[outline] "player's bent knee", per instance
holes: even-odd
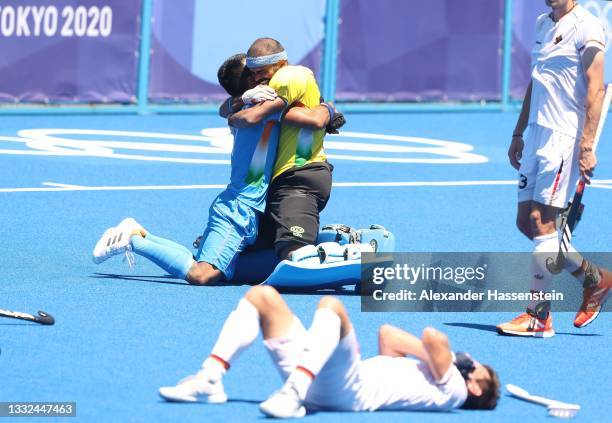
[[[332,296],[325,296],[319,301],[318,308],[330,308],[335,311],[336,311],[343,308],[343,306],[341,302],[336,298]]]
[[[213,282],[213,278],[203,275],[198,274],[196,275],[190,275],[187,280],[188,283],[192,285],[200,286],[204,286],[209,284]]]
[[[391,345],[396,331],[397,329],[392,326],[393,325],[388,324],[384,324],[379,327],[378,333],[378,342],[381,353],[385,355],[384,351],[387,351],[387,347]]]
[[[330,310],[336,314],[340,318],[341,326],[341,330],[340,334],[341,338],[345,337],[352,329],[352,324],[349,317],[347,312],[342,302],[336,298],[332,296],[325,296],[320,300],[318,305],[318,309],[322,309],[325,308]]]
[[[219,271],[207,263],[199,262],[194,265],[190,270],[188,274],[186,279],[189,284],[201,286],[208,285],[218,281],[221,275]]]
[[[336,298],[332,296],[325,296],[319,301],[318,308],[326,308],[330,309],[340,317],[343,322],[348,322],[348,315],[342,302]]]
[[[378,333],[379,340],[384,340],[393,332],[394,328],[392,325],[388,324],[384,324],[380,326]]]
[[[280,299],[280,294],[271,286],[258,285],[249,289],[249,290],[245,296],[245,298],[255,305],[264,304],[268,306],[273,304]]]

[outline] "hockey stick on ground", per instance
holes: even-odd
[[[33,315],[28,313],[18,312],[2,309],[0,309],[0,317],[4,317],[13,318],[30,321],[41,324],[46,325],[54,325],[54,318],[49,314],[43,311],[38,311],[38,316]]]
[[[511,395],[522,400],[546,406],[548,411],[549,415],[561,418],[571,418],[575,416],[580,409],[580,405],[565,403],[530,394],[525,390],[515,385],[507,384],[506,388]]]
[[[582,198],[586,184],[585,179],[581,177],[575,192],[568,215],[561,229],[561,239],[558,253],[556,259],[546,258],[546,268],[553,274],[557,274],[561,272],[565,264],[565,255],[568,251],[572,236],[573,231],[582,214],[583,209]],[[595,153],[608,112],[612,95],[612,84],[608,84],[606,88],[599,121],[593,144],[593,153]]]

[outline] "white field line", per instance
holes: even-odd
[[[79,185],[75,185],[59,183],[49,182],[43,182],[41,185],[53,187],[66,188],[87,188],[89,187]]]
[[[333,187],[409,187],[432,186],[471,186],[494,185],[514,185],[518,182],[514,180],[483,180],[481,181],[419,181],[397,182],[341,182],[333,183]]]
[[[0,192],[8,193],[19,192],[43,192],[78,191],[126,191],[169,190],[224,189],[226,184],[189,185],[146,185],[124,186],[84,186],[51,182],[43,182],[44,187],[0,188]],[[472,181],[417,181],[395,182],[339,182],[333,183],[333,187],[439,187],[462,186],[493,186],[514,185],[518,182],[514,180],[476,180]],[[606,180],[593,180],[592,188],[612,189],[612,179]]]

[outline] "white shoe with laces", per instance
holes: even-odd
[[[99,264],[111,257],[120,254],[125,253],[129,265],[133,268],[134,262],[134,258],[131,250],[130,237],[135,234],[142,234],[144,228],[132,218],[126,218],[120,222],[118,226],[107,229],[97,243],[93,251],[93,259],[94,263]]]
[[[306,414],[306,410],[301,401],[297,392],[291,383],[286,383],[282,388],[274,393],[265,401],[260,404],[260,411],[267,416],[277,418],[303,418]]]
[[[201,370],[197,374],[188,376],[180,381],[177,385],[170,387],[161,387],[158,394],[167,401],[174,402],[201,402],[215,404],[221,404],[227,402],[227,396],[224,391],[223,385],[221,380],[214,381],[209,378],[205,370]]]

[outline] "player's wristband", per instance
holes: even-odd
[[[326,103],[322,103],[320,104],[326,107],[328,111],[330,116],[329,121],[331,122],[333,119],[335,115],[335,111],[333,107],[330,104]]]
[[[514,138],[516,137],[523,138],[523,134],[515,133],[511,136]]]

